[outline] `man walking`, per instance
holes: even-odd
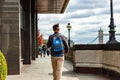
[[[47,47],[50,48],[51,48],[51,60],[53,71],[53,77],[54,79],[52,80],[61,80],[62,74],[62,69],[64,61],[64,54],[65,56],[68,52],[68,45],[67,41],[65,37],[58,32],[60,31],[59,24],[55,24],[54,26],[53,24],[53,28],[54,34],[50,35],[47,43]]]

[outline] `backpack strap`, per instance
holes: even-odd
[[[55,34],[54,32],[52,39],[55,35],[57,37],[61,37],[62,41],[63,40],[60,34]]]

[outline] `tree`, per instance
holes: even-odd
[[[6,76],[7,76],[7,65],[6,60],[2,52],[0,50],[0,80],[5,80]]]
[[[43,37],[40,33],[39,31],[38,34],[38,45],[41,46],[44,42]]]

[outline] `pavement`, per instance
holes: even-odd
[[[46,58],[42,57],[42,58],[39,56],[40,57],[35,60],[31,62],[33,63],[29,65],[22,65],[21,72],[19,75],[8,75],[6,79],[7,80],[53,80],[52,71],[51,62],[50,57],[44,57]],[[63,69],[63,73],[62,80],[111,80],[109,79],[108,79],[102,76],[93,74],[82,74],[73,72],[73,70],[72,63],[69,61],[65,60],[64,66]]]

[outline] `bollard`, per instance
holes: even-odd
[[[5,80],[7,75],[7,65],[6,60],[2,52],[0,50],[0,80]]]

